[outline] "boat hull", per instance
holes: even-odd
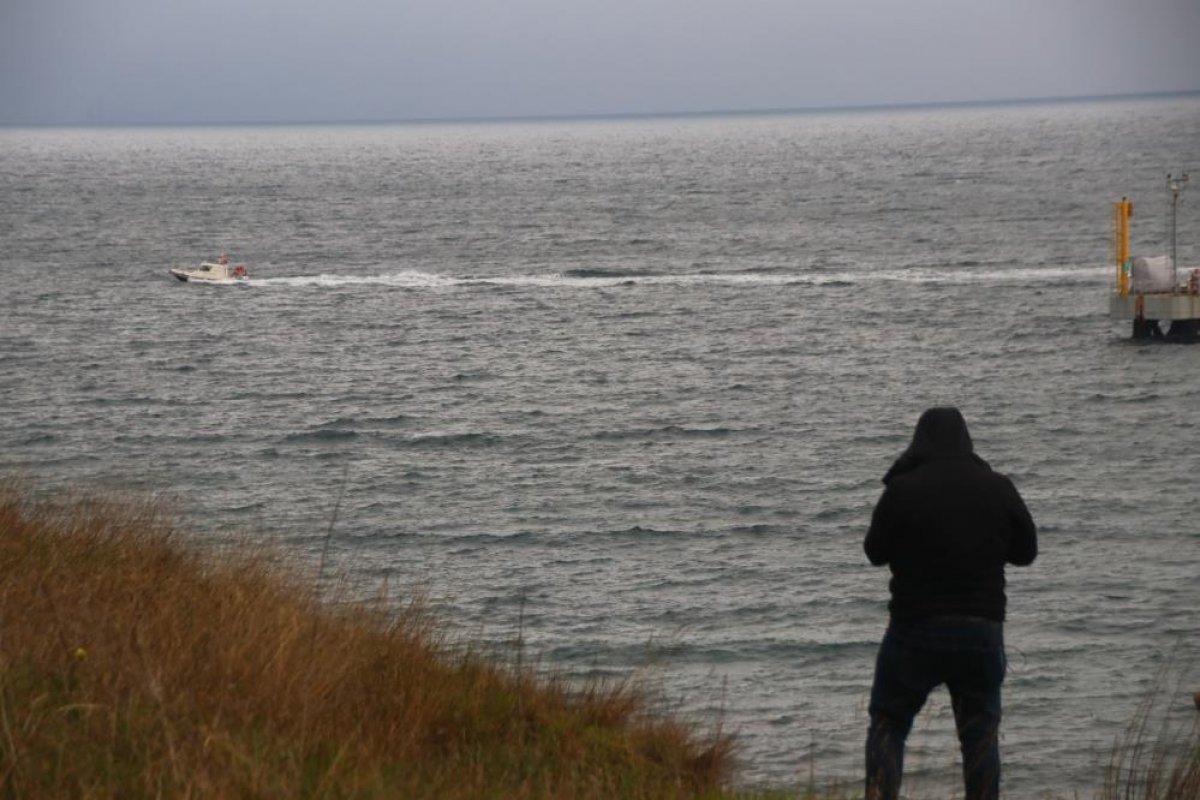
[[[243,276],[236,277],[231,275],[221,276],[207,275],[197,271],[174,268],[167,271],[180,282],[204,284],[225,285],[245,284],[249,278]]]

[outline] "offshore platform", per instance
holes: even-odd
[[[1200,342],[1200,268],[1180,270],[1177,263],[1176,224],[1179,197],[1189,179],[1185,172],[1180,177],[1167,176],[1167,189],[1171,196],[1171,212],[1169,228],[1170,253],[1161,257],[1131,256],[1129,243],[1130,223],[1134,205],[1126,197],[1113,204],[1114,251],[1117,270],[1116,291],[1110,296],[1109,313],[1113,320],[1132,320],[1132,335],[1135,340],[1158,340],[1174,342]],[[1165,332],[1160,324],[1165,322],[1170,324]]]

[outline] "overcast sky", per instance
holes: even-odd
[[[0,0],[0,124],[59,123],[318,121],[597,114],[830,107],[1200,90],[1200,0]]]

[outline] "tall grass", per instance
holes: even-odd
[[[1144,702],[1131,722],[1123,739],[1114,747],[1105,777],[1101,800],[1200,800],[1200,714],[1192,715],[1190,722],[1172,721],[1169,713],[1157,714],[1163,692],[1152,695]],[[1174,698],[1181,697],[1184,693],[1177,691],[1165,693]],[[1196,704],[1200,712],[1200,698]]]
[[[7,797],[351,797],[524,798],[692,797],[722,795],[732,775],[731,738],[718,734],[701,736],[690,726],[658,714],[647,694],[628,684],[578,686],[499,662],[442,639],[433,621],[415,603],[398,611],[388,603],[326,604],[316,595],[314,577],[255,553],[203,554],[185,544],[168,509],[155,502],[93,496],[41,498],[32,489],[10,482],[0,486],[0,793]]]

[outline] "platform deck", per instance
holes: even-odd
[[[1140,318],[1149,320],[1170,321],[1200,319],[1200,295],[1177,293],[1128,294],[1123,296],[1114,292],[1110,297],[1110,318],[1118,320],[1132,320]],[[1142,306],[1140,315],[1138,306],[1139,298]]]

